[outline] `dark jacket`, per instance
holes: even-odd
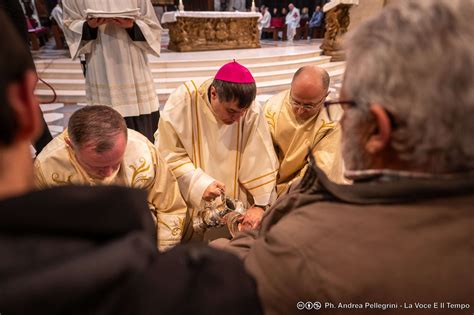
[[[157,254],[154,234],[155,229],[146,201],[146,192],[120,187],[59,187],[0,201],[0,313],[5,314],[187,314],[194,309],[199,314],[217,314],[230,306],[233,314],[245,313],[256,314],[260,313],[254,282],[245,272],[240,261],[232,255],[216,251],[204,246],[180,246],[163,254]]]
[[[265,314],[301,314],[297,307],[298,302],[313,302],[308,306],[314,310],[315,302],[322,303],[318,314],[369,314],[373,313],[392,314],[472,314],[474,306],[474,177],[465,174],[460,176],[433,178],[412,176],[408,174],[394,174],[374,173],[360,178],[352,185],[337,185],[330,182],[322,172],[312,167],[306,174],[302,181],[282,198],[266,213],[259,233],[241,233],[226,248],[237,254],[243,259],[248,271],[255,276]],[[469,308],[449,310],[449,303],[469,304]],[[415,303],[428,303],[432,309],[426,310],[417,309]]]

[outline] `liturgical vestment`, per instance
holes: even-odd
[[[269,204],[273,195],[278,167],[278,162],[272,146],[271,137],[260,107],[254,102],[239,122],[231,125],[226,125],[217,120],[209,100],[208,91],[213,79],[202,82],[191,81],[184,84],[171,94],[162,112],[158,130],[155,135],[157,148],[169,165],[177,179],[183,196],[187,203],[195,209],[201,205],[203,192],[215,180],[225,183],[227,196],[241,200],[248,205],[252,203],[263,205]]]
[[[146,190],[148,194],[148,202],[152,215],[157,223],[158,249],[163,250],[175,245],[181,241],[183,226],[187,211],[185,203],[180,194],[176,180],[166,163],[159,154],[154,146],[144,136],[133,130],[128,129],[128,139],[124,158],[117,172],[110,177],[100,180],[91,177],[78,162],[72,148],[65,142],[68,136],[67,130],[53,140],[41,153],[35,160],[35,177],[36,185],[39,189],[68,184],[93,186],[98,185],[118,185]]]
[[[329,119],[325,110],[321,110],[317,115],[303,122],[299,122],[293,113],[292,106],[289,101],[289,90],[280,93],[270,98],[266,103],[264,107],[265,116],[269,126],[276,153],[280,163],[277,182],[277,191],[280,195],[286,188],[290,184],[296,179],[304,175],[308,164],[308,149],[311,150],[319,167],[328,175],[331,180],[340,183],[345,183],[344,170],[341,152],[340,140],[341,134],[340,125]]]
[[[147,54],[159,56],[160,52],[161,27],[157,18],[151,2],[147,0],[63,0],[65,33],[72,59],[77,58],[80,54],[85,54],[87,63],[86,84],[86,94],[89,105],[110,105],[124,117],[131,117],[151,114],[158,111],[159,105],[154,83],[147,59]],[[125,11],[139,9],[134,23],[139,29],[145,40],[133,41],[125,29],[110,23],[98,27],[97,38],[93,40],[82,40],[87,16],[86,10],[113,12]]]

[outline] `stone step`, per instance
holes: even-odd
[[[319,64],[329,63],[331,57],[325,56],[315,56],[317,57],[303,58],[289,61],[267,62],[262,62],[258,64],[254,64],[246,65],[254,75],[260,72],[294,69],[295,70],[303,66],[315,64],[321,65]],[[178,68],[165,68],[151,69],[154,78],[171,78],[194,77],[209,77],[214,75],[221,65],[216,66],[206,67],[199,66]],[[75,69],[52,69],[48,68],[43,70],[38,70],[39,76],[44,79],[84,79],[82,70],[79,66]]]
[[[291,83],[291,77],[289,78],[257,82],[257,94],[273,94],[289,88]],[[58,96],[55,102],[60,103],[86,103],[85,89],[79,89],[75,90],[67,89],[62,90],[56,90],[57,96]],[[38,87],[35,93],[39,98],[41,103],[50,102],[52,99],[53,94],[51,90],[44,87]],[[332,78],[343,76],[345,62],[336,63],[330,64],[333,68],[327,70]],[[175,88],[161,88],[156,89],[161,105],[165,103],[169,96],[169,94],[173,92]]]
[[[179,55],[179,59],[172,53],[166,53],[160,58],[149,56],[150,69],[182,68],[203,67],[218,67],[227,62],[232,61],[232,58],[227,57],[221,58],[200,59],[192,59],[193,56],[195,58],[195,54],[191,55],[186,59],[186,53],[182,53]],[[280,62],[303,59],[320,56],[322,51],[316,48],[314,51],[291,53],[277,53],[270,56],[266,55],[239,58],[238,62],[246,65],[259,64],[263,62]],[[80,69],[80,64],[79,60],[63,59],[41,59],[35,61],[38,72],[47,69]]]
[[[258,83],[276,80],[291,79],[297,69],[289,68],[291,69],[262,72],[258,72],[253,75]],[[46,79],[46,82],[53,86],[57,90],[85,90],[85,78],[77,79],[54,79]],[[156,88],[176,88],[184,82],[192,80],[202,80],[210,77],[211,76],[193,77],[180,77],[164,78],[160,76],[154,78]],[[328,71],[340,67],[340,63],[327,63],[319,65]],[[40,81],[37,88],[42,89],[47,89],[47,87]]]

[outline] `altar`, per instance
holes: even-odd
[[[170,42],[168,48],[175,51],[181,52],[232,49],[255,48],[260,48],[260,37],[257,25],[260,14],[248,12],[200,12],[187,11],[183,12],[168,12],[163,14],[161,23],[166,25],[169,29]]]

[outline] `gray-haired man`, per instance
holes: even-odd
[[[319,303],[299,304],[308,309],[322,308],[318,313],[337,313],[366,314],[371,311],[392,314],[414,314],[420,311],[414,303],[423,303],[430,314],[445,314],[454,309],[459,313],[471,313],[474,303],[472,269],[474,262],[474,123],[474,22],[474,2],[462,0],[408,0],[386,10],[379,16],[359,27],[349,40],[347,67],[340,101],[325,103],[326,109],[339,102],[345,111],[341,121],[346,175],[354,180],[354,184],[345,186],[329,182],[324,174],[313,166],[301,181],[266,213],[259,233],[239,234],[227,248],[243,258],[247,268],[255,277],[266,314],[298,314],[297,303],[310,301]]]

